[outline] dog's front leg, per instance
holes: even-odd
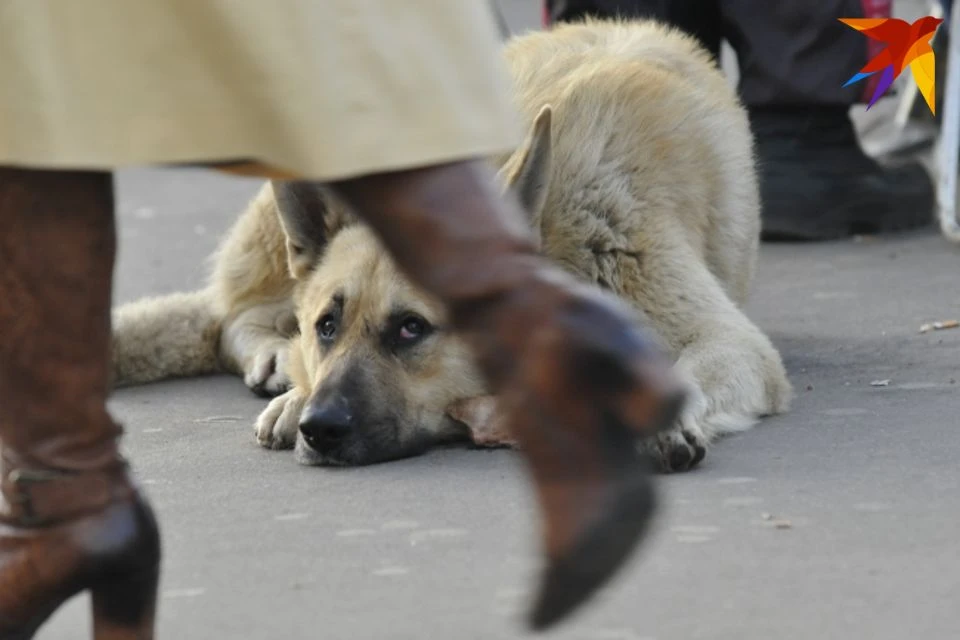
[[[468,427],[474,446],[485,448],[518,448],[518,444],[506,426],[503,412],[497,402],[497,397],[490,395],[459,400],[448,408],[446,415]]]
[[[265,397],[274,397],[290,388],[291,384],[287,372],[287,363],[289,351],[289,339],[296,329],[296,323],[292,301],[286,300],[280,302],[261,304],[245,310],[224,322],[221,337],[220,353],[222,361],[237,373],[243,375],[245,384],[256,394]]]

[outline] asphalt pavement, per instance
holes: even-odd
[[[960,318],[960,247],[950,245],[932,229],[906,235],[807,245],[764,245],[749,313],[779,347],[798,394],[792,411],[719,443],[694,472],[659,478],[664,507],[652,533],[626,570],[588,608],[550,636],[569,640],[762,640],[956,638],[960,632],[960,546],[960,427],[960,329],[919,333],[923,323]],[[400,462],[355,469],[304,468],[295,464],[291,453],[264,451],[253,440],[252,423],[266,402],[252,395],[238,378],[214,377],[157,384],[116,392],[111,407],[128,430],[124,445],[160,516],[165,550],[158,632],[159,639],[508,639],[524,637],[522,619],[538,569],[536,514],[519,455],[508,451],[443,450]],[[130,170],[118,174],[120,251],[116,275],[116,301],[199,287],[206,276],[205,259],[260,183],[202,171]],[[61,609],[37,637],[41,640],[87,638],[89,599],[83,596]],[[506,2],[515,23],[537,19],[536,5]]]

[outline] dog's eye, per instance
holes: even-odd
[[[317,330],[319,337],[323,340],[328,341],[333,339],[337,330],[337,322],[333,315],[329,314],[322,317],[317,323]]]
[[[401,343],[409,343],[417,341],[425,335],[429,330],[429,326],[427,322],[421,318],[414,316],[408,316],[400,323],[398,335]]]

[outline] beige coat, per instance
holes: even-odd
[[[478,0],[1,0],[0,5],[0,164],[45,168],[112,169],[131,165],[256,160],[290,174],[327,180],[504,152],[516,146],[518,130],[509,95],[509,79],[500,54],[496,26],[486,3]]]

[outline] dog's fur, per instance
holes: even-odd
[[[779,355],[768,339],[743,313],[758,253],[759,206],[751,137],[746,114],[720,71],[693,39],[654,23],[589,21],[514,38],[505,47],[521,115],[532,125],[526,141],[514,154],[492,159],[504,183],[522,202],[543,253],[576,276],[613,292],[632,304],[676,360],[676,368],[691,390],[677,427],[648,443],[667,469],[686,468],[719,435],[749,428],[759,416],[786,411],[792,393]],[[362,464],[413,454],[439,441],[464,436],[463,427],[446,410],[453,402],[487,393],[464,345],[445,330],[443,308],[406,281],[372,234],[323,188],[302,184],[265,185],[229,233],[216,255],[211,285],[204,291],[139,301],[116,310],[114,372],[117,385],[218,371],[237,372],[258,394],[276,395],[255,424],[259,443],[276,449],[296,445],[297,459],[307,464]],[[317,453],[298,431],[298,422],[319,403],[348,396],[357,425],[336,452]]]

